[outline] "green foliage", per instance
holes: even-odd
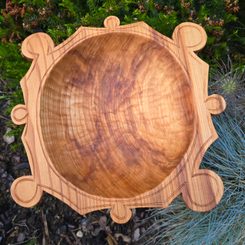
[[[229,55],[226,62],[217,62],[218,66],[215,69],[211,70],[211,80],[209,84],[209,88],[212,93],[216,93],[221,95],[225,98],[227,105],[226,111],[238,121],[244,122],[245,118],[245,88],[244,84],[245,80],[245,65],[243,64],[235,67],[232,63]]]
[[[226,114],[214,118],[214,123],[220,137],[210,148],[206,154],[201,166],[205,168],[212,169],[221,177],[224,183],[225,191],[220,203],[216,208],[209,212],[203,213],[195,212],[187,208],[180,198],[176,199],[167,209],[156,209],[151,212],[148,220],[151,219],[153,224],[146,231],[141,239],[141,244],[185,244],[196,245],[203,244],[207,245],[216,244],[244,244],[245,240],[245,149],[245,133],[241,126],[231,117]]]
[[[233,0],[220,1],[184,0],[177,1],[169,0],[164,1],[158,0],[124,0],[120,1],[116,0],[89,0],[85,1],[57,0],[53,1],[37,0],[33,1],[29,0],[16,1],[8,1],[5,9],[2,9],[2,15],[0,19],[1,26],[0,29],[0,38],[5,40],[14,41],[21,41],[29,34],[38,31],[42,31],[50,33],[56,42],[60,42],[66,38],[78,27],[82,24],[86,26],[102,26],[104,18],[110,15],[115,15],[119,17],[122,23],[130,23],[141,20],[144,21],[160,32],[170,36],[176,25],[184,21],[192,21],[200,24],[206,29],[209,38],[204,57],[208,60],[214,57],[221,58],[230,48],[230,42],[235,38],[239,37],[239,30],[245,26],[240,26],[238,19],[239,6],[237,1]],[[241,45],[244,40],[235,40]],[[234,28],[227,28],[232,26]]]
[[[232,55],[232,59],[239,62],[244,61],[244,56],[240,51],[244,43],[244,38],[241,38],[241,29],[244,28],[238,18],[239,5],[237,1],[233,0],[222,1],[218,0],[213,1],[209,0],[205,1],[201,0],[181,0],[177,1],[171,0],[124,0],[120,1],[116,0],[89,0],[85,1],[75,0],[55,0],[51,1],[43,0],[13,0],[0,3],[1,12],[0,19],[0,78],[7,82],[5,86],[6,93],[2,99],[7,96],[9,104],[5,114],[9,114],[14,105],[23,102],[22,94],[20,90],[19,81],[31,64],[20,56],[20,43],[29,35],[36,32],[45,32],[49,34],[56,44],[60,43],[73,33],[81,25],[99,27],[103,25],[103,20],[110,15],[115,15],[119,17],[122,24],[132,23],[138,21],[144,21],[155,29],[164,34],[170,36],[174,30],[175,26],[184,21],[191,21],[200,24],[206,29],[208,36],[208,40],[206,48],[201,52],[201,56],[213,66],[215,65],[215,59],[219,59],[225,56],[228,52]]]
[[[38,242],[35,238],[33,239],[32,239],[29,241],[24,244],[26,245],[34,245],[38,244]]]
[[[7,104],[4,114],[9,115],[13,106],[24,102],[19,82],[31,64],[21,56],[20,43],[29,35],[36,32],[47,32],[57,45],[72,34],[81,25],[99,27],[103,25],[103,20],[110,15],[115,15],[119,17],[122,24],[144,21],[158,31],[170,37],[176,25],[185,21],[191,21],[203,25],[208,35],[207,45],[199,55],[210,64],[214,72],[211,79],[211,90],[223,95],[228,103],[228,112],[233,118],[226,115],[220,116],[214,119],[217,130],[221,137],[210,149],[206,155],[202,165],[206,168],[214,169],[223,179],[225,186],[225,194],[217,208],[208,213],[197,213],[187,209],[184,203],[179,198],[167,209],[155,210],[150,217],[155,223],[144,233],[148,244],[162,244],[166,242],[173,244],[242,244],[245,240],[245,195],[244,133],[240,125],[236,120],[244,121],[244,73],[245,67],[240,65],[244,63],[245,29],[241,19],[244,13],[239,14],[239,2],[235,0],[145,0],[89,0],[84,1],[76,0],[14,0],[10,1],[0,1],[1,14],[0,19],[0,80],[4,82],[4,87],[0,94],[0,101]],[[22,127],[15,127],[9,120],[6,125],[12,128],[11,134],[15,135],[18,140],[16,144],[11,145],[13,151],[18,147]],[[217,66],[217,61],[225,58],[229,54],[234,62],[233,66],[228,62],[227,66]],[[27,244],[36,243],[31,241]]]
[[[29,66],[29,64],[25,61],[21,55],[20,48],[21,47],[17,44],[13,43],[7,43],[5,44],[0,46],[0,75],[2,80],[6,80],[8,81],[5,85],[5,89],[4,98],[1,98],[8,100],[8,106],[5,113],[10,114],[12,107],[19,103],[23,103],[23,99],[22,92],[20,88],[19,81],[23,76],[26,72]]]

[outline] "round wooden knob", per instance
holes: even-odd
[[[127,207],[124,205],[120,203],[116,203],[113,207],[110,212],[111,218],[112,218],[114,222],[121,224],[128,222],[132,215],[132,211]]]
[[[19,178],[14,181],[11,187],[11,194],[14,200],[19,204],[24,207],[31,207],[37,204],[41,198],[43,192],[37,184],[34,179],[33,176],[24,176]]]
[[[219,114],[224,111],[226,107],[226,103],[223,97],[217,94],[212,94],[214,95],[208,96],[209,97],[205,100],[206,106],[208,110],[211,114]]]
[[[120,25],[120,21],[118,17],[114,16],[111,16],[107,17],[104,21],[104,26],[107,28],[112,28],[112,29]]]
[[[25,124],[27,121],[27,116],[28,114],[26,106],[20,104],[16,106],[12,109],[11,116],[13,122],[18,125]]]
[[[199,25],[194,23],[186,22],[181,24],[176,27],[173,33],[173,39],[178,43],[184,44],[184,46],[193,51],[195,51],[199,50],[205,46],[207,40],[207,36],[205,30]]]
[[[30,59],[34,59],[38,55],[44,55],[49,53],[53,50],[54,46],[54,43],[50,36],[44,33],[35,33],[26,38],[22,44],[22,54],[26,57]]]

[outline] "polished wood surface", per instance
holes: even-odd
[[[17,124],[26,124],[22,137],[29,159],[32,175],[21,177],[15,180],[11,188],[11,193],[15,201],[24,207],[31,207],[39,201],[44,191],[60,199],[81,214],[110,207],[112,220],[119,223],[126,223],[131,217],[131,208],[140,207],[167,207],[176,196],[181,194],[188,207],[196,211],[208,211],[217,205],[223,195],[223,185],[221,179],[212,171],[199,168],[202,158],[210,144],[218,138],[212,123],[211,114],[218,114],[225,109],[225,101],[220,95],[207,95],[208,65],[196,56],[194,52],[205,46],[206,38],[205,31],[198,25],[191,23],[184,23],[176,27],[172,40],[158,33],[143,22],[121,26],[118,17],[110,16],[104,20],[104,28],[80,28],[63,43],[55,47],[50,37],[43,33],[37,33],[28,37],[22,44],[22,51],[25,56],[33,61],[29,70],[21,81],[25,105],[17,105],[12,112],[12,120]]]
[[[166,48],[162,47],[155,42],[132,34],[112,33],[88,39],[67,53],[53,69],[46,81],[41,100],[41,127],[48,153],[59,173],[76,186],[91,194],[106,197],[132,197],[152,189],[162,182],[180,162],[191,141],[194,125],[194,114],[191,95],[191,89],[188,83],[188,78],[178,63]]]

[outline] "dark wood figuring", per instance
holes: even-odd
[[[188,78],[176,60],[167,49],[153,41],[136,35],[124,33],[112,33],[88,39],[69,51],[53,69],[46,82],[41,99],[41,126],[47,151],[59,173],[76,186],[90,194],[106,197],[132,197],[145,192],[155,187],[163,181],[180,162],[190,143],[193,134],[194,120],[194,114],[190,88]]]

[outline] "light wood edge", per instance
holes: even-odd
[[[11,118],[13,122],[17,125],[19,125],[26,124],[27,122],[27,117],[28,113],[27,109],[25,105],[19,104],[20,105],[16,105],[12,110],[11,113]]]
[[[34,179],[33,176],[24,176],[15,180],[11,186],[11,194],[16,203],[24,207],[32,207],[37,204],[40,200],[42,196],[43,191],[42,190],[37,184]],[[25,190],[28,189],[28,191]]]
[[[206,105],[207,108],[210,113],[215,115],[219,114],[224,111],[226,107],[226,103],[223,97],[219,95],[215,94],[212,95],[207,97],[205,101]]]
[[[125,223],[131,218],[131,208],[142,207],[167,207],[177,195],[181,193],[188,207],[197,211],[208,211],[217,205],[223,194],[223,184],[219,176],[209,170],[199,170],[199,165],[206,150],[217,137],[211,118],[210,112],[216,114],[226,107],[222,97],[218,95],[208,96],[207,90],[208,76],[208,65],[196,56],[193,52],[203,47],[206,42],[206,34],[202,27],[192,23],[183,23],[175,28],[172,40],[160,34],[143,22],[121,26],[118,18],[111,16],[104,20],[105,28],[92,28],[80,27],[74,34],[61,44],[55,47],[53,42],[47,34],[37,33],[26,38],[22,45],[22,53],[28,58],[33,60],[31,67],[21,82],[25,101],[25,105],[19,105],[13,109],[12,114],[13,122],[18,124],[26,123],[22,137],[31,167],[32,176],[17,178],[11,188],[11,193],[15,201],[23,206],[29,207],[34,205],[40,200],[43,190],[63,201],[79,213],[84,214],[96,210],[107,208],[111,208],[111,218],[118,223]],[[190,81],[190,85],[193,90],[193,99],[196,110],[196,127],[192,142],[182,161],[174,171],[156,188],[133,198],[122,199],[106,198],[91,195],[82,191],[64,179],[56,170],[52,164],[43,143],[39,119],[40,107],[40,94],[45,80],[49,72],[58,61],[70,50],[81,41],[93,36],[114,32],[132,33],[149,38],[168,48],[188,74]],[[22,189],[27,185],[23,183],[30,183],[30,178],[32,182],[30,192],[34,193],[34,189],[38,189],[31,200],[24,193],[28,190]],[[203,183],[209,185],[212,193],[208,200],[203,200],[201,191],[206,189]],[[196,196],[195,186],[199,186],[199,195]],[[191,32],[196,38],[189,38]]]

